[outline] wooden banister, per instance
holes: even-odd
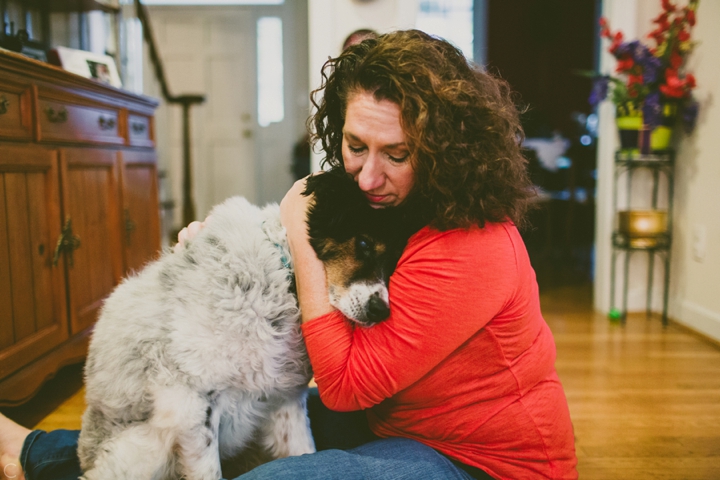
[[[183,217],[183,227],[196,219],[195,205],[193,195],[191,143],[191,136],[190,129],[191,121],[190,110],[193,105],[204,103],[206,96],[199,94],[192,94],[176,96],[171,94],[169,90],[162,62],[155,42],[147,8],[140,0],[135,0],[136,14],[142,25],[144,39],[148,46],[149,55],[154,68],[155,74],[160,84],[163,96],[167,103],[181,105],[183,110]]]

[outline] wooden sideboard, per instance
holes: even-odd
[[[0,49],[0,405],[17,405],[31,398],[44,382],[63,366],[84,360],[90,333],[104,299],[127,273],[140,267],[155,256],[160,248],[160,234],[153,116],[157,103],[154,99],[136,95],[71,74],[61,69]]]

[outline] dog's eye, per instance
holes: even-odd
[[[356,244],[356,250],[358,256],[366,257],[370,255],[373,250],[372,243],[368,239],[362,238],[358,238]]]

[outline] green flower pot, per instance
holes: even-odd
[[[642,109],[630,104],[618,106],[616,114],[616,121],[620,138],[620,148],[635,153],[649,154],[654,151],[661,151],[670,148],[673,130],[676,118],[677,105],[665,103],[663,107],[663,114],[661,125],[651,129],[643,122]]]

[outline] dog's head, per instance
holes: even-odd
[[[347,317],[362,325],[368,326],[384,320],[389,316],[388,281],[395,268],[410,235],[406,228],[401,228],[402,216],[398,208],[372,209],[353,179],[343,171],[338,169],[310,177],[307,181],[306,195],[314,194],[314,201],[309,209],[307,222],[310,242],[318,257],[325,264],[330,302]]]

